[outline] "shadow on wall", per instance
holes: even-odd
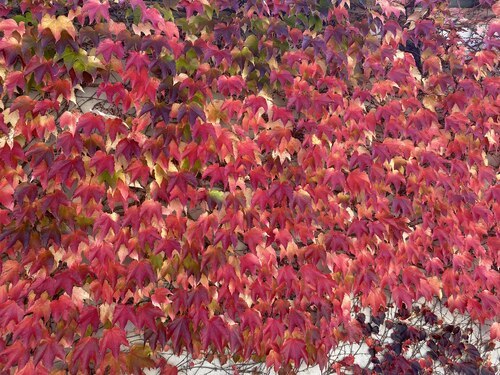
[[[450,0],[449,6],[451,7],[449,8],[471,8],[476,6],[479,5],[479,0]]]

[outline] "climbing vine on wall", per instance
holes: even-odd
[[[493,374],[497,370],[490,356],[500,335],[498,291],[499,218],[499,136],[498,19],[491,20],[478,50],[469,50],[457,31],[446,0],[394,1],[183,0],[179,1],[107,0],[21,0],[0,3],[0,372],[21,374],[142,373],[145,368],[158,368],[167,375],[178,372],[160,353],[167,351],[238,364],[249,360],[288,374],[302,365],[318,365],[326,372],[430,373],[438,368],[472,374]],[[472,331],[442,320],[430,307],[436,302],[490,330],[488,339],[472,343]],[[362,368],[350,355],[332,361],[328,354],[343,343],[368,345],[371,362]],[[483,0],[479,5],[498,17],[500,7]],[[383,327],[390,341],[377,338]],[[130,340],[132,334],[140,334],[141,343]]]

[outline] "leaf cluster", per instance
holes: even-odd
[[[0,5],[0,373],[142,373],[145,368],[158,367],[168,374],[177,371],[159,355],[166,350],[230,362],[256,361],[285,373],[306,365],[319,364],[323,370],[354,368],[352,358],[331,362],[328,354],[344,343],[370,342],[373,360],[369,368],[382,373],[425,373],[438,363],[452,371],[493,373],[488,354],[494,347],[475,348],[461,328],[436,322],[432,312],[414,306],[438,300],[449,309],[491,326],[491,340],[498,339],[499,237],[499,107],[498,46],[493,39],[498,23],[489,24],[484,47],[470,52],[461,41],[445,1],[384,1],[194,1],[22,0]],[[392,344],[382,344],[369,341],[381,323],[368,323],[357,313],[366,308],[378,320],[394,305],[401,317],[392,321]],[[406,359],[405,350],[426,340],[429,349],[421,360]],[[93,91],[102,104],[83,111],[82,93]],[[412,325],[409,316],[418,316],[433,327],[432,334]],[[141,334],[140,345],[129,337]],[[489,5],[498,16],[500,7]]]

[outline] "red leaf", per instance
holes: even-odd
[[[431,32],[435,30],[435,25],[433,21],[428,19],[420,19],[415,22],[415,33],[418,35],[425,36],[423,37],[428,37]]]
[[[229,337],[229,331],[226,325],[222,319],[217,316],[215,316],[209,320],[203,328],[201,333],[202,343],[204,348],[208,349],[210,345],[214,345],[220,354],[222,353],[226,344],[228,343]]]
[[[8,369],[12,368],[16,364],[20,367],[24,366],[28,361],[30,357],[30,352],[21,341],[14,341],[11,345],[6,347],[0,354],[0,358],[6,358],[1,363],[4,369]]]
[[[260,329],[262,325],[262,318],[258,312],[257,312],[253,309],[247,308],[243,313],[241,316],[241,323],[240,327],[242,331],[247,327],[251,330],[249,331],[254,331],[258,328]]]
[[[164,358],[161,358],[160,361],[160,375],[178,375],[178,370],[177,366],[172,365],[167,362]]]
[[[76,133],[74,134],[68,131],[63,131],[65,132],[60,133],[57,140],[56,147],[63,150],[64,155],[69,156],[73,152],[80,153],[83,148],[83,142],[80,134]],[[53,159],[53,154],[49,156]]]
[[[498,299],[498,297],[494,294],[487,290],[483,290],[478,295],[481,301],[481,305],[484,310],[490,312],[487,314],[492,316],[497,316],[500,312],[500,305]]]
[[[20,368],[16,372],[17,375],[49,375],[49,371],[44,367],[41,365],[37,365],[35,369],[35,367],[32,361],[29,361],[24,367]]]
[[[378,4],[381,6],[383,13],[387,16],[385,17],[390,17],[393,13],[397,19],[400,15],[405,12],[405,8],[401,5],[396,2],[397,1],[382,0],[378,0]]]
[[[25,73],[24,75],[22,71],[18,71],[14,72],[10,72],[5,79],[5,84],[7,92],[12,98],[13,95],[15,90],[18,88],[22,91],[24,90],[26,82],[25,79]],[[17,25],[14,20],[9,20],[15,23]]]
[[[78,318],[78,323],[80,330],[81,335],[84,335],[87,330],[89,325],[90,325],[94,332],[96,332],[99,326],[100,322],[99,316],[99,312],[97,308],[93,306],[85,306],[81,312]],[[117,316],[116,308],[114,316]],[[116,321],[114,319],[113,323]]]
[[[116,235],[119,233],[120,229],[119,223],[116,222],[110,214],[106,213],[101,213],[100,217],[96,220],[95,220],[93,228],[96,237],[102,240],[108,235],[110,229],[113,229],[114,234]]]
[[[260,228],[254,227],[250,229],[244,234],[244,241],[247,245],[249,249],[252,253],[256,253],[256,246],[260,244],[264,241],[264,233]]]
[[[6,208],[10,210],[12,210],[14,207],[13,197],[14,193],[14,189],[8,181],[4,179],[3,178],[1,182],[0,180],[0,205],[2,205]]]
[[[113,315],[113,324],[118,323],[119,326],[124,329],[127,325],[128,322],[131,322],[135,326],[137,326],[137,319],[135,310],[133,305],[126,305],[120,304],[116,306]]]
[[[106,171],[111,175],[113,175],[115,170],[115,161],[113,155],[109,155],[99,149],[92,157],[89,166],[91,167],[95,167],[98,175],[99,175]]]
[[[91,134],[93,130],[97,130],[99,133],[104,134],[105,130],[105,124],[104,119],[100,116],[89,112],[82,115],[78,120],[76,130],[81,132],[87,136]]]
[[[58,101],[60,96],[67,101],[71,100],[72,96],[72,85],[70,80],[66,79],[56,79],[50,84],[44,87],[42,91],[49,93],[52,100],[54,101]]]
[[[228,76],[221,76],[217,81],[217,85],[218,89],[222,94],[226,96],[235,95],[239,95],[242,91],[245,86],[245,82],[242,77],[238,76],[226,77]]]
[[[146,186],[148,179],[149,179],[150,171],[149,167],[139,160],[134,160],[129,165],[126,171],[130,176],[131,180],[131,182],[134,182],[138,180],[143,186]]]
[[[372,287],[372,289],[368,291],[368,295],[362,293],[361,299],[364,306],[369,306],[373,313],[377,313],[381,308],[385,308],[386,304],[386,296],[381,288],[376,288]]]
[[[490,329],[490,339],[492,340],[496,340],[500,339],[500,323],[498,322],[493,322]]]
[[[403,196],[396,195],[393,199],[392,206],[392,208],[395,214],[404,217],[409,217],[413,215],[413,211],[412,202],[407,197]]]
[[[22,267],[20,263],[16,261],[8,259],[1,264],[0,282],[1,286],[8,282],[15,284],[18,282],[21,274],[21,269]]]
[[[24,314],[24,310],[14,301],[6,301],[1,303],[0,304],[0,327],[6,327],[13,320],[16,324],[21,321]]]
[[[147,285],[147,282],[145,285],[145,281],[152,282],[156,281],[156,275],[154,272],[150,262],[146,260],[139,261],[134,261],[129,265],[129,269],[127,277],[127,282],[132,280],[139,286]]]
[[[103,197],[105,192],[104,186],[100,185],[88,184],[82,184],[75,190],[74,194],[74,198],[80,197],[82,205],[86,206],[92,198],[96,203],[99,203]]]
[[[173,320],[167,327],[168,337],[172,339],[172,343],[174,354],[178,355],[182,352],[184,348],[188,348],[189,352],[193,350],[191,338],[191,332],[190,328],[189,319],[185,317],[180,317]]]
[[[392,291],[392,296],[398,308],[401,308],[404,302],[407,308],[411,308],[413,299],[411,295],[406,287],[402,285],[399,285],[394,287],[390,290]]]
[[[240,262],[240,271],[243,275],[248,270],[251,274],[255,274],[258,268],[259,269],[261,265],[259,258],[254,254],[252,253],[247,253],[239,258]]]
[[[280,369],[282,365],[282,361],[281,356],[278,352],[274,350],[270,350],[266,357],[266,366],[271,367],[271,365],[274,369],[275,373],[279,373],[279,369]]]
[[[126,336],[126,332],[122,329],[118,327],[114,327],[109,329],[105,329],[103,335],[102,339],[100,341],[100,347],[101,355],[105,354],[107,349],[109,349],[114,357],[118,358],[120,351],[121,344],[128,347],[129,343]]]
[[[295,338],[290,338],[285,341],[281,349],[281,354],[285,363],[292,361],[294,361],[295,367],[299,369],[301,360],[304,360],[304,362],[307,362],[307,354],[305,342],[303,340]]]
[[[62,295],[56,300],[50,301],[50,306],[52,318],[56,321],[64,320],[62,321],[68,321],[70,316],[76,311],[75,306],[72,300],[68,296]]]
[[[140,216],[141,220],[149,222],[151,222],[153,218],[156,218],[157,220],[161,220],[163,216],[162,215],[162,206],[159,202],[151,200],[147,200],[142,203],[142,204],[140,208]]]
[[[148,302],[138,307],[136,315],[137,317],[137,323],[138,327],[143,328],[149,328],[154,331],[157,329],[156,320],[165,316],[162,310],[152,304],[152,303]]]
[[[299,286],[297,274],[291,265],[286,265],[278,270],[278,274],[276,279],[278,283],[278,286],[285,288],[285,295],[289,298],[293,292],[294,293],[299,290]]]
[[[84,4],[82,8],[82,17],[89,17],[89,23],[94,23],[95,21],[99,21],[103,20],[108,22],[110,18],[109,11],[109,5],[108,0],[87,0]]]
[[[424,278],[424,274],[421,270],[414,266],[408,266],[404,268],[402,272],[402,276],[403,284],[409,287],[411,286],[415,286],[416,287],[420,284],[420,280]]]
[[[34,364],[37,365],[41,360],[46,369],[52,369],[53,365],[56,358],[63,360],[65,359],[65,354],[63,346],[54,338],[50,337],[42,340],[37,347],[34,353],[33,358]]]
[[[292,84],[293,82],[293,78],[292,74],[288,71],[287,70],[283,70],[275,71],[277,70],[272,70],[270,76],[270,82],[273,83],[277,80],[277,82],[278,80],[283,87],[287,84]]]
[[[97,338],[93,337],[83,337],[76,345],[72,354],[71,360],[71,364],[72,372],[77,372],[74,370],[83,370],[90,371],[90,363],[93,362],[95,366],[98,360],[99,354],[99,347]]]
[[[359,342],[362,336],[362,330],[360,324],[357,320],[353,319],[351,321],[343,324],[344,334],[343,340],[345,340],[349,342],[350,343],[354,343]]]
[[[346,180],[349,191],[351,193],[354,195],[364,192],[364,193],[369,192],[371,188],[371,184],[368,176],[366,172],[360,171],[359,169],[355,169],[349,173]]]
[[[23,95],[25,96],[19,96],[13,100],[12,104],[10,106],[10,111],[11,113],[17,110],[21,119],[25,117],[27,113],[31,113],[33,111],[36,102],[28,96]]]
[[[110,39],[106,39],[101,41],[96,51],[96,55],[102,54],[106,62],[110,62],[112,55],[121,60],[124,56],[124,49],[121,41],[113,41]]]
[[[84,164],[80,156],[78,156],[67,158],[60,156],[57,161],[54,162],[47,176],[49,180],[55,178],[59,182],[64,182],[68,187],[70,177],[75,177],[75,171],[82,180],[86,173]],[[73,182],[74,178],[70,181]]]
[[[285,330],[285,326],[280,320],[271,318],[267,318],[263,331],[264,336],[273,342],[278,338],[283,338],[283,337]]]
[[[245,100],[245,107],[249,108],[251,109],[251,113],[252,115],[256,113],[261,108],[266,112],[268,111],[268,107],[266,99],[262,97],[253,95],[249,95]]]
[[[125,138],[121,140],[120,140],[117,145],[115,151],[115,155],[119,156],[123,155],[127,161],[129,161],[134,157],[139,157],[141,154],[141,149],[139,145],[134,139]]]
[[[108,134],[110,138],[114,143],[118,134],[122,135],[127,133],[128,129],[124,123],[120,118],[106,118],[105,121],[106,130],[106,134]],[[130,100],[124,92],[123,96],[127,98],[122,99],[123,103],[123,111],[128,110]]]
[[[289,331],[294,332],[295,328],[299,328],[302,332],[306,333],[306,322],[304,314],[300,311],[298,309],[292,308],[289,312],[287,318]]]

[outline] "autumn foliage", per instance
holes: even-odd
[[[166,351],[237,363],[253,360],[287,374],[303,364],[338,372],[431,373],[436,365],[455,372],[493,374],[496,369],[488,354],[500,337],[498,287],[500,199],[499,174],[499,133],[498,20],[491,21],[479,52],[467,49],[453,23],[446,0],[394,1],[183,0],[179,1],[107,0],[25,0],[0,3],[0,372],[25,374],[140,373],[146,368],[160,368],[166,375],[178,372],[160,353]],[[469,333],[442,321],[429,307],[436,301],[490,329],[491,341],[478,348],[469,343]],[[329,355],[341,342],[367,344],[372,356],[370,365],[362,369],[350,356],[330,362]],[[103,108],[82,110],[82,97],[93,89]],[[420,358],[411,359],[405,354],[413,344],[427,345]],[[382,324],[392,333],[390,343],[375,339]],[[480,4],[498,16],[500,8],[484,0]],[[386,313],[393,307],[398,313],[389,322]],[[143,341],[131,341],[132,334],[139,334]]]

